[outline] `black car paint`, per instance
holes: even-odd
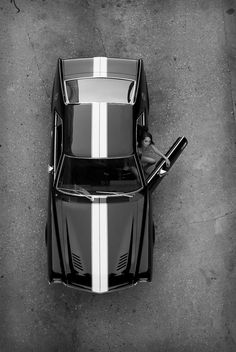
[[[129,235],[128,248],[128,257],[125,269],[120,274],[109,272],[109,292],[114,290],[123,288],[134,284],[140,281],[151,281],[152,276],[152,272],[154,236],[154,225],[152,215],[152,203],[151,194],[162,179],[159,174],[159,170],[165,168],[165,164],[164,159],[161,159],[155,170],[146,178],[136,151],[136,135],[137,121],[140,115],[144,114],[145,126],[148,127],[148,120],[149,102],[147,84],[142,60],[138,60],[137,81],[135,103],[131,109],[133,122],[133,152],[136,158],[143,184],[143,188],[134,195],[134,199],[120,196],[116,197],[108,197],[108,204],[112,204],[116,203],[118,205],[117,212],[121,211],[124,203],[137,202],[137,197],[143,201],[138,205],[137,217],[133,217]],[[62,216],[63,204],[77,204],[79,210],[83,204],[87,206],[91,201],[83,197],[78,197],[74,195],[66,195],[61,193],[55,188],[56,180],[55,170],[49,174],[49,191],[48,216],[46,228],[47,240],[48,262],[48,272],[49,282],[61,282],[69,286],[74,287],[90,292],[91,290],[91,272],[86,272],[78,274],[73,265],[71,241],[68,220]],[[63,152],[70,154],[71,148],[70,134],[64,132],[69,128],[63,128],[63,137],[61,133],[61,140],[58,140],[56,146],[54,141],[55,135],[55,114],[59,115],[65,125],[65,115],[68,123],[68,116],[73,113],[74,106],[66,106],[64,103],[65,98],[64,87],[62,80],[62,62],[59,58],[54,81],[51,106],[53,121],[52,146],[51,151],[50,165],[54,165],[54,148],[58,148],[59,153],[63,154]],[[175,146],[171,148],[167,154],[171,161],[171,167],[187,143],[187,139],[183,138]],[[62,158],[59,156],[56,161],[56,168],[58,169]],[[139,229],[135,235],[133,228],[139,223]],[[60,226],[64,226],[64,230],[60,230]],[[80,236],[80,230],[77,235]],[[108,235],[112,236],[112,232]]]
[[[109,272],[109,286],[110,290],[119,285],[117,281],[123,285],[127,285],[131,282],[134,283],[138,281],[137,266],[137,262],[141,272],[140,276],[145,277],[149,280],[150,263],[143,259],[141,264],[141,253],[144,246],[147,254],[144,258],[148,258],[149,245],[152,246],[153,240],[153,236],[143,245],[144,240],[139,238],[141,233],[145,232],[146,218],[149,215],[147,197],[137,193],[135,197],[140,199],[138,200],[133,199],[131,200],[125,197],[121,200],[116,197],[110,197],[108,201],[110,205],[109,209],[110,213],[109,217],[111,245],[109,245],[110,265],[114,272]],[[80,285],[81,277],[84,278],[83,282],[83,286],[89,288],[91,285],[90,267],[79,270],[81,275],[78,276],[73,267],[73,262],[72,257],[74,253],[81,258],[81,267],[84,262],[81,253],[85,253],[85,249],[90,247],[88,242],[90,238],[89,212],[87,212],[87,219],[84,213],[80,215],[81,207],[90,207],[90,201],[81,197],[73,197],[63,195],[63,199],[56,199],[53,205],[53,209],[56,229],[53,235],[57,244],[60,249],[59,253],[61,270],[64,274],[66,270],[67,276],[64,282],[67,283],[69,274],[70,285]],[[115,268],[117,265],[119,253],[116,253],[120,245],[119,240],[126,237],[126,244],[122,253],[128,250],[127,266],[123,272]],[[80,227],[80,239],[76,246],[73,242],[76,234],[69,230],[69,223],[75,228]],[[67,221],[68,212],[63,207],[70,207],[70,214],[75,213],[71,220]],[[139,254],[138,259],[132,258],[133,254],[132,247],[136,247]],[[65,268],[64,264],[68,255],[69,268]],[[143,242],[140,249],[139,241]],[[48,244],[52,240],[49,236]],[[64,242],[63,252],[61,246]],[[58,222],[57,215],[61,218]],[[86,257],[90,259],[88,253]],[[121,215],[117,218],[117,214]],[[85,241],[84,245],[81,241]]]

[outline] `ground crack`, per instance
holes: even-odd
[[[215,221],[219,219],[223,218],[229,215],[231,215],[235,213],[233,210],[232,212],[228,212],[224,214],[214,218],[211,218],[199,221],[190,222],[189,224],[198,224],[207,222],[211,221]]]
[[[101,30],[97,27],[95,27],[95,31],[97,31],[99,35],[100,40],[102,44],[103,49],[105,56],[107,56],[105,46],[102,35]]]
[[[38,70],[39,76],[42,82],[43,82],[43,86],[45,90],[47,98],[50,98],[50,95],[48,91],[47,90],[46,85],[44,80],[41,76],[40,68],[38,62],[36,58],[34,46],[31,40],[29,33],[27,31],[27,36],[31,47],[33,51],[34,59],[36,65]]]
[[[16,5],[15,0],[10,0],[10,3],[13,3],[14,7],[17,9],[17,13],[21,12],[20,11],[20,8]]]

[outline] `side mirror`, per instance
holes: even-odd
[[[160,177],[164,177],[167,173],[167,171],[165,171],[162,167],[159,171],[159,175]]]
[[[50,165],[48,165],[48,173],[50,173],[48,174],[53,173],[54,167]]]
[[[156,165],[154,169],[151,173],[147,178],[147,185],[152,189],[150,190],[154,190],[156,187],[171,168],[175,162],[181,154],[187,145],[188,143],[187,139],[183,136],[184,137],[179,137],[168,151],[165,156],[170,160],[170,167],[168,168],[166,167],[166,163],[164,159],[162,158]]]

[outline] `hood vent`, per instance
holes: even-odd
[[[73,266],[76,271],[83,271],[83,268],[81,260],[79,256],[74,253],[72,253],[72,256]]]
[[[117,271],[121,271],[125,269],[126,269],[127,265],[128,257],[128,253],[125,254],[121,256],[120,257],[118,264],[116,268]]]

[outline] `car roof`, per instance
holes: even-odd
[[[59,59],[59,65],[61,73],[63,94],[65,106],[64,126],[64,150],[66,154],[81,157],[103,158],[110,157],[123,157],[128,156],[134,153],[133,132],[134,128],[133,97],[131,102],[119,103],[112,101],[108,103],[100,101],[86,101],[79,104],[73,104],[68,98],[66,90],[66,84],[67,80],[73,80],[89,78],[94,79],[101,78],[129,80],[134,82],[134,91],[132,95],[135,98],[138,85],[139,72],[141,60],[135,59],[123,59],[100,57],[93,58]]]
[[[94,158],[121,157],[125,157],[134,153],[133,142],[134,119],[133,118],[133,106],[128,104],[91,103],[93,104],[65,105],[64,132],[64,152],[68,155],[79,157]]]

